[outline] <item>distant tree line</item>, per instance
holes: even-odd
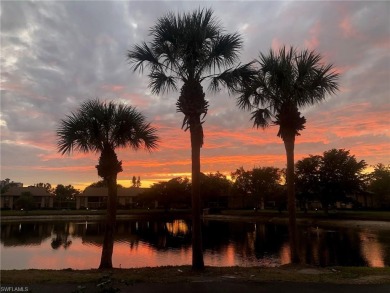
[[[346,149],[332,149],[320,155],[311,155],[298,161],[295,166],[296,170],[296,178],[297,202],[301,209],[305,211],[309,209],[322,208],[326,214],[330,208],[335,208],[338,202],[340,208],[346,207],[348,203],[352,208],[369,208],[390,209],[390,165],[377,164],[372,172],[368,174],[364,173],[368,164],[363,160],[358,160]],[[269,208],[286,209],[287,200],[286,179],[286,170],[268,166],[269,167],[255,167],[249,171],[241,167],[230,173],[231,181],[220,172],[205,174],[201,173],[201,204],[203,208],[208,207],[234,207],[260,209]],[[166,209],[181,207],[189,207],[191,203],[191,181],[185,177],[177,177],[168,181],[156,183],[139,197],[140,206],[153,207],[157,204]]]
[[[331,208],[336,207],[336,203],[341,203],[341,207],[347,204],[353,204],[353,208],[362,208],[373,207],[381,209],[390,209],[390,165],[378,164],[373,167],[372,173],[364,173],[368,166],[364,160],[359,160],[346,149],[331,149],[320,155],[310,155],[298,161],[295,166],[297,198],[298,205],[303,210],[321,208],[326,212]],[[285,169],[267,166],[265,167],[257,167],[247,170],[241,167],[230,173],[231,180],[225,175],[219,172],[206,174],[202,173],[200,179],[202,208],[222,208],[233,207],[257,209],[274,208],[281,210],[286,209],[287,199],[285,173]],[[168,181],[155,183],[141,194],[138,199],[139,207],[153,208],[157,206],[168,210],[172,208],[189,208],[191,204],[191,180],[186,177],[176,177]],[[50,183],[38,183],[33,186],[44,188],[54,196],[54,208],[75,208],[75,197],[82,192],[71,185],[58,184],[54,189]],[[32,195],[25,191],[16,203],[22,208],[30,210],[33,205]],[[107,183],[103,180],[91,184],[87,187],[107,187]],[[131,182],[133,187],[140,187],[140,177],[133,176]],[[11,183],[7,186],[2,187],[2,193],[6,192],[10,187],[15,186]],[[117,184],[118,188],[123,188],[122,184]]]

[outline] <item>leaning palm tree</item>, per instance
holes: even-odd
[[[311,51],[305,50],[298,52],[292,46],[289,50],[283,47],[278,52],[270,51],[269,55],[260,54],[260,60],[256,61],[260,67],[256,75],[251,81],[242,84],[241,93],[238,99],[238,106],[243,109],[253,110],[251,119],[254,123],[254,127],[260,127],[265,128],[272,124],[279,126],[278,136],[282,138],[284,143],[287,157],[287,172],[286,176],[288,196],[290,243],[292,262],[299,262],[297,247],[296,222],[295,215],[296,210],[295,203],[294,174],[294,152],[295,138],[305,127],[306,120],[298,110],[301,108],[315,104],[325,99],[327,94],[334,94],[338,89],[338,75],[334,70],[333,65],[323,65],[321,55]]]
[[[107,214],[105,232],[102,254],[99,268],[103,269],[112,268],[112,263],[113,241],[116,217],[117,195],[117,174],[122,171],[122,162],[118,161],[115,149],[129,147],[134,150],[138,150],[142,147],[149,151],[156,149],[158,140],[156,133],[156,129],[152,127],[145,121],[145,117],[133,107],[122,104],[116,104],[113,102],[102,102],[97,99],[84,102],[76,113],[69,114],[66,119],[61,121],[60,126],[57,131],[58,141],[58,151],[63,154],[69,153],[76,151],[87,153],[100,153],[99,163],[96,167],[99,175],[107,183],[108,189]]]
[[[181,87],[180,94],[176,104],[177,110],[185,115],[182,126],[184,130],[190,129],[192,158],[192,268],[200,270],[204,268],[201,233],[200,208],[200,150],[204,141],[203,128],[204,118],[208,110],[208,102],[205,98],[202,82],[210,80],[209,89],[216,91],[222,86],[226,86],[230,91],[234,89],[238,82],[250,75],[250,64],[234,66],[238,58],[238,53],[242,46],[242,41],[239,33],[227,34],[214,18],[212,10],[208,9],[204,10],[199,9],[191,13],[186,13],[177,15],[170,13],[158,20],[156,25],[151,28],[152,42],[148,44],[144,42],[140,45],[136,45],[128,52],[127,56],[135,71],[142,71],[146,66],[150,71],[148,76],[150,80],[149,86],[154,94],[159,94],[172,90],[177,91],[179,84]]]

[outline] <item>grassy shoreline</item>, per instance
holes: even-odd
[[[57,221],[80,220],[97,221],[105,218],[105,210],[34,210],[32,211],[1,211],[0,218],[1,222],[46,221]],[[328,223],[333,225],[339,223],[351,221],[379,221],[390,222],[390,211],[332,211],[327,215],[319,211],[316,212],[312,211],[307,213],[297,212],[297,219],[298,223],[312,225]],[[288,219],[288,215],[286,211],[280,213],[276,211],[268,210],[261,211],[245,210],[222,210],[220,213],[203,215],[203,220],[240,221],[273,222],[282,224],[286,223]],[[144,209],[135,209],[131,210],[119,210],[117,214],[117,220],[147,219],[191,219],[191,210],[171,210],[167,211],[159,209],[154,209],[150,210]]]
[[[250,267],[208,267],[202,272],[198,272],[192,271],[190,266],[177,266],[146,268],[122,269],[115,269],[102,271],[98,270],[73,270],[69,269],[63,270],[1,270],[1,283],[6,284],[66,284],[70,283],[75,284],[98,283],[102,278],[108,276],[114,282],[128,283],[132,284],[137,283],[176,283],[204,281],[208,281],[212,282],[225,280],[243,282],[251,281],[260,282],[308,282],[325,283],[348,284],[390,284],[390,267],[380,268],[356,267],[331,267],[325,268],[297,265],[286,265],[276,268]]]
[[[390,211],[367,211],[345,210],[334,210],[326,214],[321,211],[310,211],[306,213],[299,211],[297,213],[297,218],[308,218],[345,219],[378,220],[390,221]],[[11,210],[2,210],[0,213],[0,218],[13,217],[37,216],[54,215],[77,215],[81,216],[90,215],[105,215],[106,211],[104,210],[64,210],[33,210],[29,211]],[[243,210],[225,209],[227,210],[222,210],[218,213],[213,213],[213,215],[224,215],[246,217],[282,217],[280,218],[288,217],[287,211],[280,212],[273,210],[259,210],[255,211],[251,210]],[[149,216],[158,215],[191,215],[191,209],[173,209],[169,210],[157,209],[132,209],[130,210],[118,210],[117,215],[151,215]]]

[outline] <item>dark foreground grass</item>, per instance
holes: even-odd
[[[221,281],[225,280],[243,282],[249,281],[262,282],[308,282],[325,283],[348,284],[390,284],[390,268],[344,267],[334,267],[324,268],[301,266],[286,265],[278,268],[242,267],[207,267],[203,272],[194,272],[190,266],[183,266],[148,268],[124,269],[115,269],[103,271],[95,270],[8,270],[1,271],[1,283],[6,284],[76,284],[99,283],[103,277],[108,277],[114,282],[118,282],[131,284],[138,283],[176,283],[204,281]]]

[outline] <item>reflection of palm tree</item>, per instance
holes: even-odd
[[[72,243],[72,241],[68,239],[70,233],[69,232],[69,225],[68,223],[64,225],[66,226],[59,226],[55,225],[54,227],[54,231],[52,232],[56,233],[56,236],[53,238],[52,239],[51,245],[53,249],[57,249],[62,245],[66,250]]]
[[[136,45],[128,54],[129,61],[134,64],[134,70],[143,69],[144,65],[149,66],[151,71],[149,75],[150,81],[149,86],[154,94],[171,90],[177,90],[178,83],[182,83],[179,99],[176,104],[178,112],[185,114],[182,127],[186,130],[190,129],[192,157],[192,196],[193,226],[192,243],[193,247],[192,264],[193,269],[204,269],[202,248],[200,210],[200,149],[203,144],[203,118],[207,114],[208,106],[201,82],[207,79],[211,80],[210,89],[218,90],[221,84],[232,89],[242,76],[250,72],[249,65],[239,66],[233,69],[228,69],[220,73],[220,69],[224,69],[235,64],[238,56],[238,52],[243,45],[239,34],[225,34],[219,24],[213,19],[211,10],[198,10],[191,13],[176,16],[172,13],[160,18],[151,30],[153,41],[149,44]]]
[[[57,234],[55,238],[52,238],[52,240],[51,245],[53,249],[57,249],[62,245],[66,250],[72,243],[72,241],[67,239],[68,235],[67,236],[66,234],[64,239],[61,234]]]
[[[115,149],[122,147],[130,147],[136,151],[143,146],[149,151],[156,148],[158,139],[156,135],[156,129],[145,122],[145,117],[133,107],[121,104],[117,105],[112,102],[100,102],[98,99],[89,101],[83,103],[77,113],[73,113],[64,120],[61,121],[61,125],[57,132],[59,138],[58,143],[59,150],[62,154],[69,153],[75,150],[86,153],[91,152],[95,152],[100,153],[99,163],[96,167],[98,171],[98,175],[106,181],[108,186],[107,217],[104,241],[100,268],[112,268],[113,236],[116,217],[117,191],[117,174],[122,171],[122,162],[118,161]]]
[[[55,238],[52,238],[51,245],[51,246],[53,249],[57,249],[61,246],[62,242],[62,238],[60,234],[57,234]]]
[[[285,146],[287,158],[287,177],[289,224],[291,243],[292,262],[299,262],[296,245],[295,195],[294,186],[294,152],[295,136],[299,135],[299,131],[304,130],[306,119],[299,113],[299,108],[312,105],[325,99],[326,94],[334,94],[338,89],[338,74],[334,72],[332,65],[322,65],[321,55],[305,50],[299,53],[293,48],[286,50],[284,46],[278,53],[271,51],[268,56],[261,54],[259,63],[260,67],[254,79],[243,86],[242,95],[238,98],[238,103],[241,108],[254,110],[251,118],[254,122],[254,126],[264,128],[269,126],[272,118],[275,125],[279,125],[278,136],[282,138]]]

